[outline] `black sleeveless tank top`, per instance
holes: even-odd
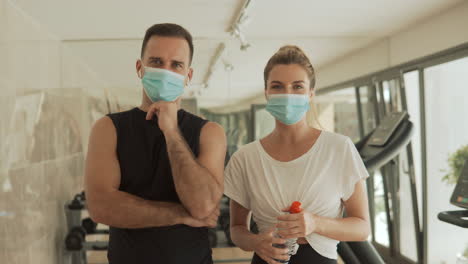
[[[108,115],[112,120],[116,129],[117,137],[117,155],[121,172],[121,181],[119,190],[135,195],[148,200],[176,202],[180,201],[175,189],[164,135],[158,126],[156,115],[152,120],[145,120],[146,113],[138,108],[127,111]],[[211,250],[209,244],[207,228],[196,228],[184,225],[174,225],[176,226],[135,229],[129,229],[110,227],[108,258],[110,264],[129,264],[133,263],[150,264],[205,264],[212,263]],[[201,129],[208,121],[180,109],[177,114],[179,128],[188,145],[196,157],[199,153],[199,140]]]

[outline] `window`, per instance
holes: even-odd
[[[254,115],[254,119],[253,119],[255,123],[253,124],[254,130],[254,140],[258,140],[264,137],[273,131],[275,127],[275,120],[273,116],[267,111],[266,110],[264,105],[253,105],[252,107]]]
[[[437,219],[437,214],[442,211],[454,210],[458,208],[450,205],[449,200],[455,186],[444,183],[441,179],[447,167],[448,156],[462,146],[468,144],[468,124],[467,120],[468,114],[468,57],[428,68],[424,71],[426,111],[427,158],[428,228],[428,258],[431,263],[456,263],[457,254],[466,250],[468,246],[468,232],[459,227],[442,222]]]
[[[356,93],[354,87],[350,87],[333,93],[332,96],[335,97],[334,103],[335,113],[335,132],[345,135],[351,138],[353,142],[357,142],[360,138],[359,129],[359,121],[357,111]]]
[[[363,119],[363,124],[364,134],[367,134],[371,132],[376,126],[376,121],[374,111],[374,103],[373,105],[374,100],[372,97],[374,96],[372,90],[367,86],[361,86],[360,88],[359,86],[359,91],[361,103]]]
[[[414,220],[412,198],[411,188],[409,174],[409,162],[406,150],[399,156],[399,187],[398,192],[399,202],[399,228],[400,246],[401,254],[414,261],[417,261],[417,249]],[[413,168],[414,168],[418,198],[419,217],[421,220],[422,212],[422,200],[421,151],[421,138],[420,105],[420,96],[419,75],[419,71],[413,71],[404,74],[404,78],[409,117],[414,126],[414,133],[412,139]]]

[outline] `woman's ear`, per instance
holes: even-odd
[[[309,98],[311,101],[312,99],[315,95],[315,90],[313,89],[310,90]]]
[[[265,81],[264,92],[265,98],[268,102],[268,90],[267,81]]]

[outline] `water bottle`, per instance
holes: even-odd
[[[290,258],[291,256],[296,254],[299,247],[299,246],[297,243],[297,238],[291,238],[286,240],[285,244],[273,244],[274,247],[279,248],[283,248],[281,249],[287,248],[288,250],[287,254],[288,254]],[[280,263],[285,263],[285,264],[289,263],[289,259],[287,260],[280,260],[276,259],[274,260]],[[281,238],[278,233],[278,228],[273,235],[273,236],[277,238]]]
[[[288,248],[288,253],[287,253],[289,256],[288,260],[284,260],[274,259],[276,261],[280,263],[283,263],[288,264],[291,255],[290,253],[289,244],[287,242],[284,244],[273,244],[273,247],[279,248],[283,249]],[[279,238],[281,238],[280,237],[276,231],[274,234],[274,237]]]
[[[273,244],[274,247],[279,248],[283,248],[281,249],[287,248],[288,250],[287,255],[288,253],[289,257],[288,260],[283,260],[273,259],[279,263],[283,263],[288,264],[291,256],[296,254],[299,247],[297,243],[297,238],[291,238],[286,240],[285,244]],[[296,201],[295,202],[294,201],[290,207],[289,212],[290,213],[297,213],[301,212],[301,207],[300,209],[301,203]],[[277,228],[273,235],[277,238],[281,238],[278,233],[278,229]]]

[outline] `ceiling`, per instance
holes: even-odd
[[[132,95],[137,99],[141,96],[139,91],[140,84],[134,70],[145,29],[154,23],[171,22],[180,24],[188,29],[194,37],[195,52],[193,66],[195,73],[191,91],[195,92],[201,106],[212,107],[234,102],[262,93],[263,81],[263,69],[268,59],[282,44],[297,44],[306,51],[315,67],[319,68],[347,54],[367,46],[371,43],[451,7],[464,0],[357,0],[351,1],[285,0],[252,0],[248,13],[251,21],[244,29],[246,38],[252,46],[246,51],[241,51],[239,41],[231,37],[227,32],[245,0],[173,0],[169,1],[155,0],[83,0],[79,1],[63,0],[10,0],[64,42],[67,48],[82,59],[94,72],[104,79],[114,93]],[[221,59],[235,68],[229,72],[220,63],[213,74],[208,88],[198,91],[205,75],[209,68],[212,57],[221,41],[226,44],[226,51]]]

